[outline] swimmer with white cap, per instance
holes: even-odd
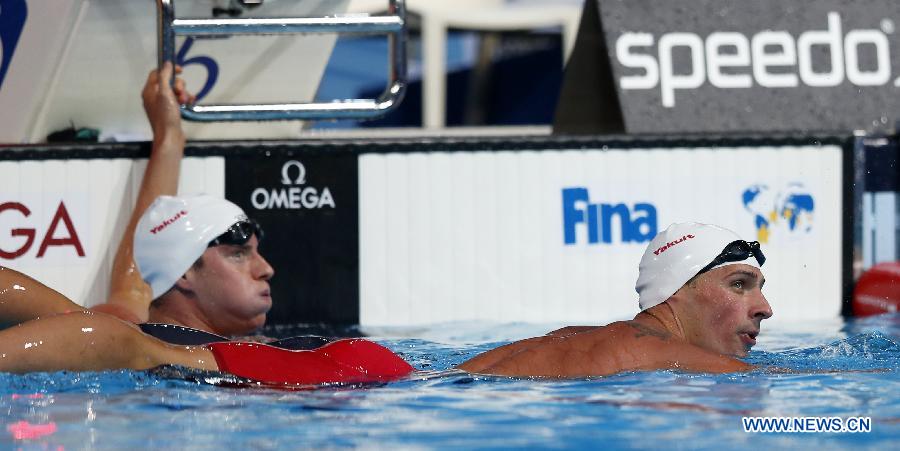
[[[140,218],[134,234],[134,258],[144,281],[150,286],[153,300],[149,308],[149,322],[175,324],[223,335],[247,334],[263,326],[268,311],[273,304],[268,281],[275,271],[257,250],[263,236],[261,227],[253,220],[248,218],[238,206],[222,198],[206,195],[159,196]]]
[[[650,242],[641,260],[636,288],[640,310],[634,319],[597,327],[569,327],[552,332],[545,336],[522,340],[481,354],[458,367],[473,373],[519,376],[570,377],[605,375],[626,371],[669,369],[700,372],[728,372],[749,370],[752,366],[736,358],[747,356],[759,333],[761,321],[772,316],[772,310],[761,290],[765,281],[760,269],[766,260],[757,242],[747,242],[731,231],[717,226],[697,223],[672,224]]]
[[[268,281],[275,271],[258,252],[259,241],[262,237],[259,225],[248,218],[238,206],[224,199],[211,196],[176,196],[180,166],[184,153],[185,139],[181,124],[179,103],[192,103],[194,99],[186,90],[183,80],[177,77],[173,86],[168,82],[181,70],[167,62],[161,69],[150,72],[142,92],[143,103],[153,134],[152,149],[133,213],[115,257],[111,274],[110,295],[108,302],[95,306],[90,310],[111,314],[129,322],[176,324],[223,336],[246,335],[263,326],[272,302]]]
[[[264,325],[267,313],[272,306],[271,290],[268,282],[275,271],[259,252],[258,246],[263,234],[260,225],[246,216],[241,208],[229,201],[215,196],[200,195],[160,196],[143,213],[135,227],[133,242],[133,256],[136,268],[149,290],[132,290],[126,297],[138,312],[146,312],[146,321],[134,320],[135,315],[123,315],[107,310],[109,303],[91,310],[115,314],[124,320],[184,326],[223,336],[251,333]]]

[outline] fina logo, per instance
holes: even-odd
[[[27,17],[27,6],[25,0],[5,0],[0,3],[0,88],[2,86]]]
[[[790,183],[785,189],[777,191],[770,190],[767,185],[753,185],[744,190],[742,197],[743,204],[746,210],[754,216],[754,225],[757,231],[757,240],[761,243],[768,243],[773,236],[778,235],[796,236],[809,233],[812,229],[815,206],[813,197],[801,183]]]
[[[590,203],[588,188],[576,187],[562,189],[562,201],[564,241],[566,245],[577,244],[579,233],[579,224],[586,228],[587,240],[589,244],[610,243],[614,241],[614,225],[618,223],[619,234],[616,241],[627,243],[640,243],[650,241],[657,233],[658,225],[656,208],[648,203],[637,203],[631,208],[625,204],[621,203],[616,204]],[[619,220],[614,222],[615,217]]]
[[[325,207],[336,208],[335,202],[328,187],[321,188],[321,192],[316,187],[306,186],[306,168],[302,163],[296,160],[289,160],[282,166],[281,175],[281,183],[290,187],[272,188],[268,190],[261,187],[255,189],[251,195],[251,203],[257,210],[272,209],[320,209]],[[297,174],[292,177],[292,173]]]

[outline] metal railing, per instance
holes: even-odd
[[[380,16],[317,17],[309,18],[243,18],[221,19],[176,19],[173,0],[157,0],[158,26],[158,64],[160,68],[166,60],[175,64],[175,39],[177,35],[186,36],[288,34],[311,33],[364,34],[386,34],[388,38],[389,66],[387,89],[376,99],[346,99],[324,102],[265,104],[235,104],[181,105],[182,117],[189,120],[210,122],[219,121],[307,120],[312,119],[370,119],[378,117],[395,108],[402,99],[406,88],[406,17],[405,0],[389,0],[388,15]]]

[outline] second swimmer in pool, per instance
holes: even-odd
[[[752,366],[735,358],[746,356],[759,334],[761,321],[772,316],[772,310],[761,290],[765,281],[760,269],[765,260],[758,243],[745,241],[729,230],[715,226],[695,223],[673,224],[649,243],[641,261],[636,287],[641,311],[634,319],[597,327],[568,327],[543,336],[519,341],[484,353],[460,365],[460,369],[476,373],[518,376],[572,377],[606,375],[626,371],[670,369],[698,372],[728,372],[750,370]]]

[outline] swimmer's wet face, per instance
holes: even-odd
[[[677,312],[687,340],[694,345],[719,353],[739,357],[745,357],[756,342],[756,338],[760,331],[761,321],[772,316],[772,310],[761,290],[766,280],[758,268],[745,264],[732,264],[710,270],[693,279],[682,287],[669,301],[672,306]]]
[[[199,308],[210,323],[211,329],[227,334],[244,334],[252,332],[263,325],[268,311],[272,305],[271,293],[268,281],[274,274],[274,270],[258,251],[259,240],[254,232],[244,243],[228,244],[222,243],[209,247],[203,254],[198,262],[187,271],[182,279],[178,281],[178,285],[193,292]]]

